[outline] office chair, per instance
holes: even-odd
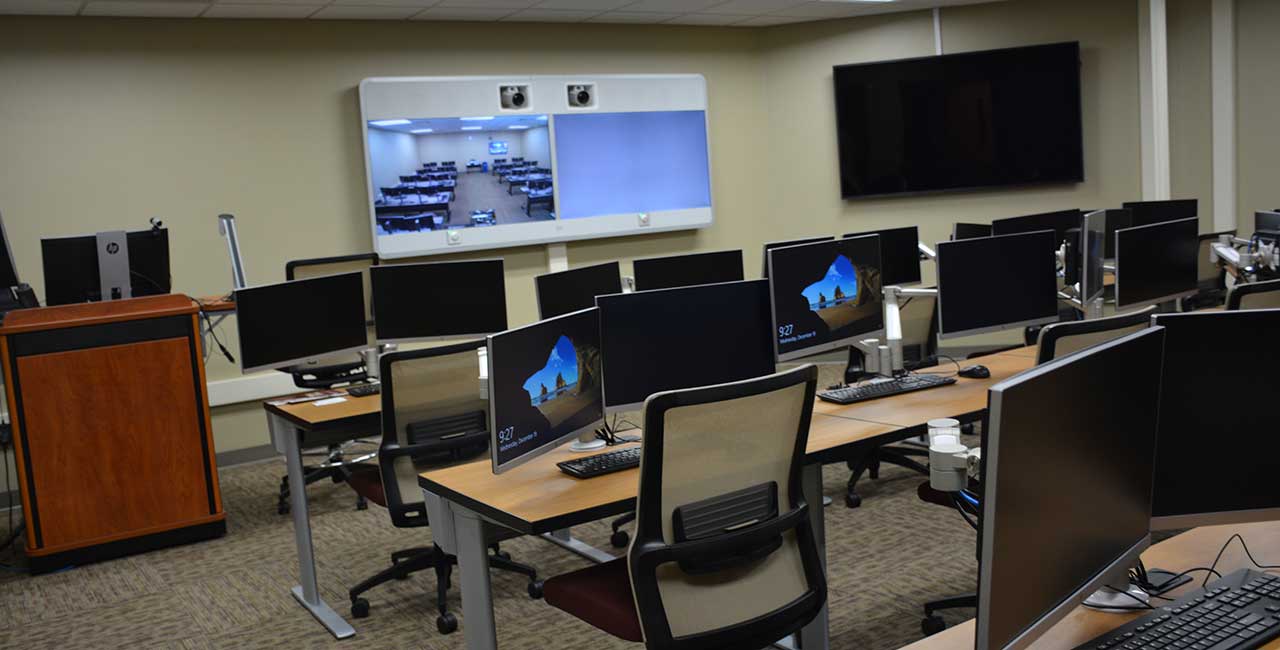
[[[924,616],[920,625],[924,636],[931,636],[946,629],[945,621],[936,613],[944,610],[962,608],[976,608],[978,604],[978,596],[975,591],[926,602],[923,606]],[[936,491],[927,480],[917,488],[918,498],[922,501],[949,508],[955,508],[956,504],[950,494]],[[979,520],[981,513],[981,508],[962,498],[960,504],[968,514]],[[971,491],[981,494],[974,481],[970,481]],[[980,553],[979,548],[975,543],[975,554]]]
[[[811,364],[782,373],[739,382],[658,393],[647,398],[644,408],[644,437],[637,504],[636,538],[624,557],[546,580],[546,602],[618,638],[643,644],[650,650],[693,650],[697,648],[757,649],[795,632],[813,619],[827,599],[826,580],[802,486],[802,468],[817,381],[817,368]]]
[[[1048,361],[1065,356],[1074,352],[1115,339],[1146,328],[1150,325],[1151,317],[1157,311],[1154,305],[1141,310],[1121,315],[1091,320],[1051,324],[1043,327],[1040,331],[1038,343],[1037,364],[1042,364]]]
[[[285,270],[286,280],[290,281],[358,270],[364,270],[366,305],[371,305],[368,267],[379,265],[376,253],[366,253],[322,258],[312,258],[289,261]],[[356,444],[369,444],[364,441],[354,440],[340,444],[330,445],[322,452],[304,452],[303,456],[323,456],[324,460],[318,464],[304,466],[304,482],[308,485],[327,479],[339,484],[349,479],[350,466],[372,458],[374,454],[363,454],[353,459],[347,458],[346,452]],[[284,515],[290,512],[288,477],[282,475],[277,502],[277,514]],[[314,388],[304,384],[300,374],[294,373],[295,384],[300,388]],[[360,511],[368,508],[367,500],[358,496],[356,506]],[[354,358],[347,365],[352,366],[362,364],[361,360]]]
[[[468,460],[488,452],[487,399],[481,396],[476,352],[486,344],[482,339],[448,346],[383,354],[380,361],[382,416],[382,436],[376,465],[363,464],[354,468],[347,482],[362,497],[386,507],[394,525],[403,529],[429,526],[425,501],[417,481],[420,471]],[[352,616],[360,618],[368,617],[370,604],[361,594],[391,580],[402,580],[421,570],[434,569],[437,581],[437,628],[443,635],[457,630],[457,618],[447,610],[447,595],[456,558],[434,545],[392,552],[390,566],[349,589]],[[510,556],[500,550],[497,542],[517,536],[512,532],[493,541],[490,567],[527,576],[530,597],[542,597],[542,586],[533,567],[510,560]]]
[[[1226,297],[1226,310],[1269,309],[1280,308],[1280,280],[1270,280],[1261,282],[1237,285],[1231,288]]]

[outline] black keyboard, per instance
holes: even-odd
[[[1245,569],[1230,574],[1210,584],[1207,589],[1196,589],[1167,605],[1157,608],[1146,615],[1080,646],[1076,650],[1245,650],[1261,647],[1280,635],[1280,577]]]
[[[927,374],[905,375],[899,378],[874,380],[858,385],[818,392],[818,397],[822,400],[839,404],[850,404],[910,392],[957,383],[955,378]]]
[[[624,449],[558,463],[557,466],[565,473],[578,478],[590,478],[636,467],[640,465],[641,451],[640,445]]]
[[[359,384],[348,387],[347,391],[350,396],[357,397],[365,397],[380,394],[380,383],[368,383],[366,384]]]

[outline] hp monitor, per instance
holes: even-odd
[[[41,239],[41,247],[45,284],[45,301],[48,306],[77,303],[103,300],[99,265],[98,238],[94,235]],[[133,297],[168,294],[171,287],[169,245],[167,229],[154,228],[126,233],[130,290]]]
[[[1050,323],[1058,319],[1057,283],[1055,253],[1057,246],[1056,236],[1051,230],[1028,233],[938,243],[937,267],[940,339]]]
[[[989,391],[989,431],[983,447],[983,512],[979,534],[981,552],[976,647],[980,650],[1017,650],[1028,646],[1097,589],[1126,574],[1149,541],[1163,332],[1153,327],[1046,363],[995,385]]]
[[[373,266],[369,269],[376,335],[379,342],[426,340],[444,337],[485,335],[507,329],[507,319],[503,260],[489,260]]]
[[[535,278],[535,287],[540,317],[545,319],[593,307],[597,296],[614,294],[622,292],[620,267],[617,261],[560,272],[541,275]]]
[[[842,237],[849,238],[870,235],[880,235],[882,286],[917,284],[921,282],[921,271],[918,228],[914,226],[900,228],[888,229],[847,234]]]
[[[490,403],[491,458],[494,473],[500,473],[552,449],[560,442],[595,428],[603,422],[599,311],[591,308],[488,336],[488,368]]]
[[[770,331],[768,281],[754,280],[599,297],[605,404],[609,413],[637,410],[650,395],[661,391],[724,383],[773,374],[775,367]]]
[[[322,357],[333,354],[358,351],[368,345],[365,315],[363,278],[359,271],[239,289],[235,293],[241,365],[243,373],[315,363]]]
[[[1132,226],[1139,226],[1198,217],[1198,199],[1186,199],[1181,200],[1146,201],[1140,202],[1126,202],[1121,206],[1132,213]]]
[[[1195,294],[1198,290],[1198,218],[1189,218],[1120,230],[1116,232],[1115,297],[1117,310],[1160,303]]]
[[[1080,210],[1073,209],[994,220],[992,224],[992,235],[1016,234],[1044,230],[1053,230],[1059,242],[1067,238],[1069,231],[1081,228],[1082,222],[1082,214]]]
[[[742,250],[723,251],[640,259],[633,261],[633,272],[637,291],[672,288],[744,280]]]
[[[1275,369],[1280,367],[1280,349],[1275,344],[1275,333],[1280,330],[1280,309],[1155,315],[1154,324],[1165,328],[1166,335],[1156,463],[1152,529],[1157,530],[1280,519],[1280,492],[1274,483],[1280,474],[1280,460],[1276,453]],[[1229,445],[1212,442],[1217,432],[1229,437]]]
[[[868,235],[827,242],[772,250],[768,255],[770,291],[775,350],[780,362],[847,346],[860,339],[884,330],[880,236]]]
[[[803,239],[766,243],[764,245],[764,252],[762,258],[762,278],[768,278],[768,251],[777,248],[835,240],[835,236],[823,236]]]
[[[986,237],[992,236],[992,226],[983,224],[961,223],[955,223],[953,226],[952,240],[959,240]]]

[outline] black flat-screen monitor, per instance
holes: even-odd
[[[1058,244],[1051,230],[938,243],[937,268],[940,339],[1055,322],[1058,318],[1057,282],[1055,252]]]
[[[619,263],[615,261],[559,272],[546,274],[535,277],[535,287],[540,317],[545,319],[593,307],[597,296],[621,293],[621,275]]]
[[[835,236],[822,236],[818,237],[766,243],[764,244],[762,260],[762,278],[768,278],[768,251],[777,248],[835,240]]]
[[[19,284],[19,280],[16,271],[16,264],[13,259],[12,250],[4,225],[2,216],[0,216],[0,292],[4,292],[4,290]],[[0,300],[3,300],[3,296],[0,296]]]
[[[1280,309],[1155,315],[1154,323],[1165,328],[1166,336],[1156,464],[1152,528],[1157,530],[1258,521],[1280,520],[1280,492],[1274,483],[1280,474],[1280,460],[1276,453],[1276,416],[1271,400],[1275,399],[1275,369],[1280,367],[1280,348],[1275,343],[1275,333],[1280,331]],[[1228,436],[1231,444],[1216,444],[1206,439],[1218,432]],[[1224,349],[1247,351],[1246,357],[1224,353]]]
[[[322,356],[360,350],[368,345],[364,298],[364,281],[361,273],[353,272],[244,288],[235,292],[237,326],[240,348],[239,360],[244,373],[316,363]]]
[[[597,297],[600,312],[605,404],[609,413],[637,410],[650,395],[662,391],[731,382],[772,374],[775,368],[770,326],[768,281],[755,280]]]
[[[875,234],[827,242],[772,250],[768,252],[769,278],[775,346],[778,359],[784,361],[842,347],[884,329],[880,237]]]
[[[1131,202],[1124,203],[1122,207],[1130,211],[1132,215],[1131,226],[1137,226],[1149,225],[1163,222],[1198,217],[1198,199],[1182,199],[1180,200],[1170,200]]]
[[[97,301],[102,299],[96,235],[48,238],[41,240],[42,261],[45,283],[45,301],[48,306]],[[129,232],[126,236],[129,258],[130,282],[132,297],[169,294],[171,287],[169,243],[167,229],[160,228]]]
[[[1280,211],[1268,212],[1265,211],[1255,212],[1255,232],[1280,233]],[[1270,238],[1274,239],[1274,235]]]
[[[1080,182],[1084,180],[1079,45],[1073,42],[839,66],[833,69],[841,193],[847,198],[1031,184]]]
[[[1198,264],[1199,246],[1197,217],[1118,230],[1116,234],[1115,283],[1115,299],[1117,310],[1160,303],[1195,294],[1198,289]]]
[[[478,336],[507,330],[507,316],[503,260],[492,260],[424,263],[371,266],[369,271],[376,337],[380,343],[460,336]]]
[[[842,238],[849,238],[870,235],[879,235],[881,251],[881,273],[883,286],[916,284],[921,282],[921,270],[918,227],[914,226],[846,234]]]
[[[488,377],[490,396],[491,455],[493,471],[499,473],[553,449],[557,443],[597,427],[602,422],[603,414],[599,311],[593,307],[488,336]]]
[[[956,223],[953,225],[952,240],[959,240],[986,237],[992,236],[992,226],[987,224]]]
[[[999,235],[1016,234],[1041,230],[1052,230],[1060,243],[1068,237],[1069,231],[1081,229],[1082,225],[1083,213],[1079,210],[1073,209],[1020,216],[996,220],[992,221],[992,235]]]
[[[744,280],[742,250],[732,250],[640,259],[633,261],[633,274],[637,291],[672,288]]]
[[[1133,227],[1133,220],[1131,212],[1126,209],[1108,209],[1100,211],[1105,214],[1105,231],[1104,254],[1106,259],[1115,259],[1115,234],[1118,230]]]
[[[1105,294],[1105,249],[1107,216],[1105,211],[1094,211],[1085,215],[1081,241],[1082,245],[1079,254],[1080,282],[1082,307]]]
[[[1150,540],[1150,521],[1163,331],[1155,327],[1049,362],[993,386],[989,393],[989,427],[982,453],[982,513],[979,537],[981,550],[976,648],[987,650],[1025,648],[1100,587],[1119,576],[1122,581]]]

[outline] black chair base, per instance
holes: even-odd
[[[942,610],[961,608],[976,608],[978,604],[978,597],[975,592],[928,602],[924,606],[925,616],[922,620],[921,627],[925,636],[931,636],[940,632],[946,628],[945,621],[935,613]]]
[[[626,548],[630,541],[630,537],[627,531],[620,529],[625,525],[634,521],[636,517],[636,512],[630,512],[616,519],[611,523],[612,533],[610,540],[612,546],[616,548]]]
[[[848,508],[858,508],[863,501],[856,491],[857,483],[865,472],[873,480],[878,479],[881,462],[905,468],[927,476],[929,471],[927,466],[909,457],[928,457],[928,450],[894,446],[882,446],[865,453],[848,461],[847,464],[852,473],[848,482],[845,503]]]

